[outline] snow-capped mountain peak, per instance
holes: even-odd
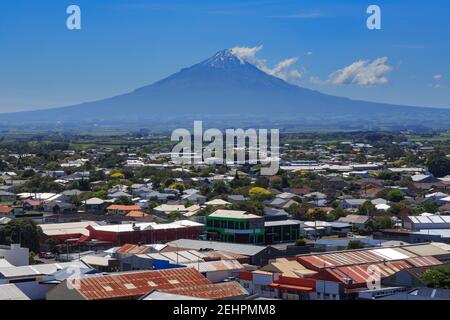
[[[231,49],[226,49],[218,52],[210,58],[204,61],[202,64],[211,67],[219,68],[223,68],[228,66],[232,66],[246,64],[246,61],[235,55]]]

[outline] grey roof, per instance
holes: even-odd
[[[387,204],[388,202],[388,201],[382,198],[379,198],[371,200],[371,203],[375,205],[380,204]]]
[[[73,270],[72,270],[68,267],[48,275],[43,278],[42,282],[62,282],[62,281],[74,276]],[[97,273],[96,269],[86,267],[82,267],[77,269],[78,271],[79,269],[79,275]]]
[[[265,207],[264,210],[264,215],[267,216],[287,216],[288,214],[285,210],[272,208],[270,207]]]
[[[318,192],[311,192],[313,193],[305,194],[304,197],[309,198],[315,197],[317,199],[326,199],[327,197],[324,193]]]
[[[351,205],[360,205],[364,204],[367,200],[368,199],[345,199],[342,201],[344,201]]]
[[[15,194],[10,192],[2,191],[0,191],[0,196],[15,196]]]
[[[73,190],[67,190],[60,193],[66,196],[77,196],[83,193],[82,192],[82,191],[75,189],[71,189]]]
[[[265,227],[279,226],[290,225],[298,225],[302,222],[301,221],[288,219],[289,220],[273,221],[266,221],[264,224]]]
[[[343,222],[330,222],[331,227],[334,228],[347,228],[352,226],[351,224]]]
[[[247,256],[251,256],[255,255],[259,253],[267,248],[266,246],[261,246],[245,244],[228,243],[213,241],[194,240],[188,239],[180,239],[166,243],[171,246],[177,245],[178,247],[182,248],[198,250],[203,249],[209,249],[229,252],[231,253],[235,253]]]
[[[131,195],[122,191],[115,191],[117,192],[109,193],[108,196],[111,197],[131,197]]]
[[[0,285],[0,300],[29,300],[31,299],[14,284],[2,284],[4,285]]]
[[[441,299],[450,300],[450,290],[443,289],[439,289],[424,287],[419,287],[417,290],[417,295],[420,296],[424,296],[436,299]]]
[[[228,200],[240,201],[244,201],[248,199],[249,198],[247,198],[242,195],[229,195],[228,198]]]
[[[369,217],[368,216],[356,215],[347,215],[346,217],[342,217],[338,219],[338,222],[348,223],[355,224],[362,224],[366,223],[369,219]]]
[[[271,205],[282,205],[286,204],[289,200],[277,198],[275,198],[275,199],[267,201],[265,201],[266,204]]]
[[[12,267],[0,268],[0,278],[7,278],[5,279],[14,278],[34,277],[38,276],[47,275],[57,272],[57,271],[71,266],[74,267],[84,268],[88,267],[84,263],[79,261],[73,262],[60,263],[48,264],[43,264],[26,266]]]
[[[92,198],[88,199],[85,202],[86,205],[100,205],[106,202],[102,199],[95,197]]]
[[[184,190],[183,193],[186,194],[194,194],[200,192],[200,190],[192,188],[190,189]]]

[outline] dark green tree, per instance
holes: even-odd
[[[9,245],[13,243],[19,243],[23,246],[34,252],[39,252],[40,246],[40,241],[42,237],[42,230],[33,220],[29,219],[25,219],[23,220],[13,220],[4,227],[0,229],[0,244]]]
[[[422,281],[429,287],[433,288],[446,289],[450,289],[450,268],[447,266],[437,266],[432,268],[421,276],[421,281]]]
[[[427,165],[430,172],[436,177],[443,177],[447,175],[450,175],[450,159],[447,158],[445,153],[441,151],[434,151],[428,158],[426,164]]]

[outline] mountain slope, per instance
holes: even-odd
[[[282,80],[265,73],[253,65],[236,57],[230,50],[225,50],[202,62],[182,70],[162,80],[129,93],[106,99],[78,105],[52,109],[0,115],[0,123],[16,123],[20,124],[33,123],[106,123],[130,122],[143,123],[147,121],[168,121],[172,119],[184,120],[212,118],[217,120],[226,119],[233,121],[246,119],[248,123],[262,120],[266,123],[280,121],[288,123],[309,124],[319,123],[323,126],[337,124],[344,126],[353,123],[367,122],[374,126],[382,124],[407,124],[414,125],[426,119],[432,127],[444,127],[450,123],[450,110],[400,106],[359,101],[327,95],[311,90],[292,85]]]

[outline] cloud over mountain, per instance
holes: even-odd
[[[360,60],[355,62],[350,65],[336,71],[329,76],[329,82],[336,85],[347,85],[370,86],[383,85],[389,82],[387,75],[393,68],[387,64],[388,57],[382,57],[374,60],[372,62],[368,60]]]
[[[266,60],[256,57],[257,53],[263,49],[262,45],[258,46],[252,47],[235,47],[231,49],[231,52],[243,61],[247,61],[253,64],[263,71],[270,75],[277,77],[286,81],[291,82],[302,77],[302,73],[296,68],[294,68],[298,61],[298,57],[293,57],[282,60],[278,62],[272,67],[268,65]]]

